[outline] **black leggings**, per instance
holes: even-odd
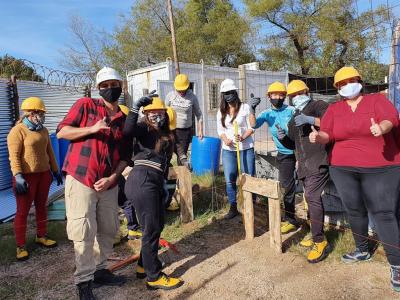
[[[279,180],[282,190],[283,188],[283,193],[285,212],[285,220],[297,226],[297,222],[295,218],[295,181],[294,176],[296,160],[294,154],[289,155],[278,153],[277,158],[279,173]]]
[[[187,156],[188,149],[192,140],[192,127],[188,127],[190,128],[186,128],[182,129],[178,128],[174,131],[175,140],[174,151],[176,153],[177,157],[177,161],[178,165],[182,165],[181,161],[180,161],[178,152],[177,148],[180,147],[182,152]]]
[[[400,266],[399,231],[398,215],[397,214],[399,199],[400,177],[400,166],[392,166],[394,167],[368,168],[330,167],[330,174],[347,212],[354,239],[357,247],[362,251],[368,251],[368,211],[376,224],[376,229],[378,236],[384,247],[388,260],[391,265]]]

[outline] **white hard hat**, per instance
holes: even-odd
[[[107,67],[104,67],[97,73],[96,78],[96,87],[98,87],[100,83],[101,83],[108,80],[117,80],[121,82],[122,82],[122,79],[120,75],[115,69]]]
[[[220,89],[220,93],[222,93],[234,90],[238,90],[238,89],[235,85],[234,81],[231,79],[225,79],[221,84]]]

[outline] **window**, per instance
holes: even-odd
[[[210,110],[214,110],[218,109],[219,101],[219,83],[213,82],[209,82],[208,86],[209,90],[208,99],[208,109]]]

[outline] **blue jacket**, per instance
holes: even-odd
[[[287,135],[288,131],[288,123],[292,117],[295,111],[293,107],[287,105],[283,105],[280,109],[268,109],[260,113],[256,119],[256,124],[254,129],[261,127],[265,123],[267,123],[274,142],[279,153],[288,155],[294,153],[293,151],[283,146],[279,140],[277,136],[277,132],[276,123],[285,131]]]

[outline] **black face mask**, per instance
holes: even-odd
[[[238,97],[237,98],[237,93],[230,93],[228,94],[223,94],[223,97],[224,101],[228,102],[226,103],[231,103],[236,101]]]
[[[270,99],[271,104],[276,108],[278,108],[278,109],[282,107],[285,99],[283,98],[281,99]]]
[[[100,89],[99,93],[103,98],[105,100],[110,103],[112,103],[116,102],[119,98],[122,92],[122,88],[120,87],[116,87],[112,88]]]

